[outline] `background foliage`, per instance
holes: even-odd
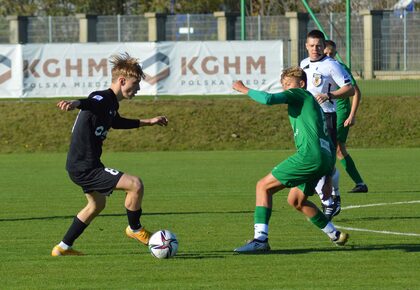
[[[63,16],[81,13],[103,15],[117,15],[142,14],[146,12],[179,13],[201,14],[212,13],[215,11],[240,12],[240,1],[236,0],[198,0],[194,1],[184,0],[109,0],[105,1],[101,0],[2,0],[0,7],[0,16],[14,15],[35,16]],[[301,1],[281,0],[246,0],[246,11],[247,15],[276,15],[283,14],[288,11],[305,11]],[[345,10],[345,0],[316,0],[310,2],[311,8],[316,12],[322,11],[327,12],[341,12]],[[356,11],[364,9],[391,9],[393,5],[398,1],[394,0],[375,0],[371,1],[363,0],[355,0],[351,2],[351,8]]]
[[[266,106],[258,104],[246,98],[211,98],[195,97],[195,99],[166,98],[155,100],[145,100],[145,97],[137,97],[137,100],[121,102],[120,112],[122,116],[133,118],[147,118],[163,114],[169,117],[170,123],[167,128],[149,127],[131,130],[112,130],[104,144],[104,151],[127,151],[216,150],[293,149],[294,145],[290,126],[287,115],[286,106]],[[72,126],[78,111],[65,112],[59,111],[55,106],[57,100],[40,100],[38,101],[0,101],[0,114],[3,120],[0,124],[0,153],[21,152],[67,152]],[[420,97],[372,97],[364,97],[357,116],[357,123],[350,131],[348,146],[362,148],[409,147],[420,147],[420,115],[417,111]]]

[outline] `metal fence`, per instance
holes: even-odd
[[[143,42],[148,41],[148,24],[147,20],[144,16],[132,15],[124,16],[118,15],[116,16],[98,16],[97,21],[96,29],[97,37],[97,42]]]
[[[9,23],[7,19],[3,17],[0,17],[0,44],[4,44],[9,43],[9,36],[10,32]]]
[[[381,34],[375,42],[374,65],[374,70],[391,71],[407,71],[420,70],[420,12],[414,12],[403,14],[392,12],[383,12],[380,28]],[[98,16],[96,24],[96,36],[97,42],[142,42],[148,40],[148,23],[146,17],[139,15],[126,15],[122,16]],[[210,41],[218,39],[217,30],[217,19],[211,14],[198,15],[188,14],[178,14],[176,15],[167,15],[165,28],[167,41]],[[75,16],[57,17],[45,16],[47,17],[28,17],[28,43],[46,43],[79,42],[79,21]],[[282,39],[284,43],[284,65],[290,65],[289,36],[289,21],[285,16],[246,16],[246,40],[273,40]],[[346,37],[345,33],[346,17],[345,13],[332,13],[328,14],[316,14],[317,18],[330,38],[336,41],[339,55],[344,59],[346,55]],[[353,71],[362,73],[364,57],[363,24],[363,17],[357,13],[353,13],[351,17],[351,58]],[[0,17],[0,43],[9,43],[9,21],[4,17]],[[235,26],[235,39],[239,40],[241,36],[241,24],[238,17]],[[300,55],[306,55],[305,46],[305,39],[300,39]],[[310,20],[307,27],[308,31],[317,28],[314,21]]]
[[[167,15],[165,30],[166,28],[166,40],[171,41],[210,41],[218,39],[217,30],[217,19],[211,14],[196,15],[190,14],[179,14],[175,15]]]
[[[53,43],[68,42],[72,43],[75,42],[79,42],[79,22],[77,18],[73,16],[54,17],[50,16],[44,17],[28,17],[28,43]]]

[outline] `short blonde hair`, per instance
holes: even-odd
[[[300,80],[304,81],[305,85],[307,84],[307,76],[304,70],[301,68],[297,66],[293,66],[295,67],[291,67],[284,69],[281,75],[281,80],[282,82],[284,78],[289,77],[297,78]]]
[[[131,78],[135,78],[139,80],[145,79],[145,75],[139,63],[138,59],[131,57],[126,51],[125,53],[111,56],[110,61],[112,67],[111,71],[112,75],[112,82],[116,81],[120,76]]]

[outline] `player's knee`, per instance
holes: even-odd
[[[101,212],[102,212],[105,207],[106,203],[104,202],[96,202],[94,203],[89,203],[87,207],[87,210],[90,216],[96,216]]]
[[[257,182],[256,187],[256,191],[258,192],[262,191],[267,192],[267,184],[264,179],[261,179]]]
[[[288,204],[294,208],[299,211],[302,209],[302,205],[297,198],[289,196],[287,200]]]
[[[144,186],[142,180],[138,177],[133,177],[132,184],[132,191],[139,195],[140,196],[142,196],[144,191]]]

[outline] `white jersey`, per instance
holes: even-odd
[[[327,93],[332,92],[348,84],[351,84],[351,77],[336,60],[325,55],[324,57],[316,61],[310,61],[309,57],[301,61],[300,66],[307,74],[307,90],[313,94],[314,96],[321,93]],[[321,106],[324,112],[336,112],[336,101],[334,98],[333,100],[324,102]]]

